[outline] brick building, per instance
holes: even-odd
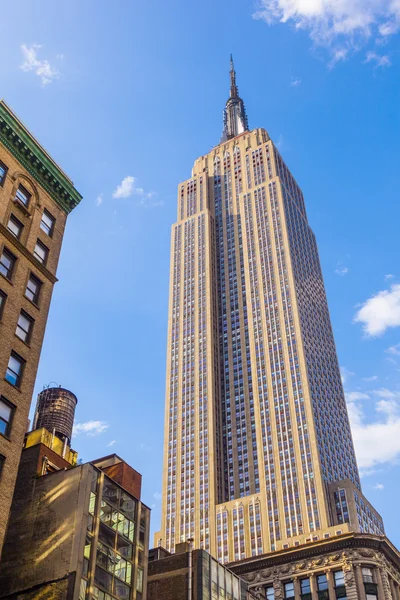
[[[71,181],[3,101],[0,101],[0,554],[6,529],[24,437],[27,430],[28,416],[53,288],[57,280],[56,272],[68,213],[80,203],[81,197]]]
[[[150,550],[149,555],[147,600],[209,600],[213,599],[236,600],[252,600],[256,597],[249,592],[247,583],[214,559],[210,554],[203,550],[192,550],[189,543],[178,544],[173,555],[161,547]]]

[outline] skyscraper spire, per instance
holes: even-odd
[[[225,105],[223,123],[224,127],[221,140],[222,142],[237,136],[248,130],[248,121],[243,100],[240,98],[236,81],[236,72],[234,66],[232,54],[230,56],[230,96]]]

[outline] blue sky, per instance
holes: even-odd
[[[398,189],[400,65],[398,28],[400,11],[390,0],[301,0],[204,0],[201,5],[183,0],[121,0],[113,3],[72,0],[67,2],[3,0],[0,51],[2,61],[0,94],[68,173],[85,199],[69,217],[37,380],[36,393],[52,381],[70,389],[78,395],[76,448],[84,461],[115,451],[144,475],[143,500],[153,508],[152,527],[157,530],[160,514],[170,227],[176,216],[176,184],[189,177],[194,160],[220,141],[222,109],[228,93],[229,52],[234,54],[240,92],[245,101],[251,127],[266,127],[304,192],[310,222],[317,236],[340,363],[342,367],[357,453],[363,477],[363,492],[383,515],[389,538],[400,547],[400,528],[394,499],[400,492],[400,274],[398,232],[400,214]]]

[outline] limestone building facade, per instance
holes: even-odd
[[[162,523],[153,543],[174,552],[175,545],[192,537],[196,548],[204,548],[224,564],[352,532],[384,534],[383,520],[362,493],[315,236],[308,221],[303,194],[265,128],[248,129],[245,107],[237,89],[234,67],[231,62],[231,89],[225,112],[222,143],[195,161],[190,178],[178,185],[178,217],[172,229],[165,428]]]
[[[229,565],[230,569],[249,583],[249,588],[259,600],[375,600],[400,600],[400,554],[386,537],[352,532],[329,540],[324,540],[307,544],[301,547],[278,551],[262,557],[240,561]]]

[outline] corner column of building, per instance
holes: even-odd
[[[356,565],[354,568],[355,572],[356,585],[359,599],[364,600],[365,592],[364,584],[362,576],[362,570],[360,565]]]
[[[310,578],[310,584],[311,594],[312,600],[318,600],[318,594],[317,587],[317,583],[315,574],[311,574],[309,578]]]
[[[359,594],[357,586],[356,575],[355,569],[353,563],[345,559],[343,566],[344,577],[347,597],[348,600],[357,600],[360,598],[364,599],[364,596]]]
[[[376,581],[378,592],[378,599],[381,600],[386,600],[385,590],[384,589],[380,571],[378,567],[375,567],[374,572],[374,574]]]
[[[378,566],[376,569],[378,588],[379,591],[378,594],[382,599],[385,598],[385,600],[393,600],[389,582],[387,575],[386,569],[382,566]]]
[[[301,598],[301,594],[300,581],[298,577],[297,576],[293,578],[294,586],[294,592],[296,600]]]
[[[398,600],[398,598],[397,594],[394,580],[390,577],[389,580],[390,587],[391,591],[391,593],[393,600]]]

